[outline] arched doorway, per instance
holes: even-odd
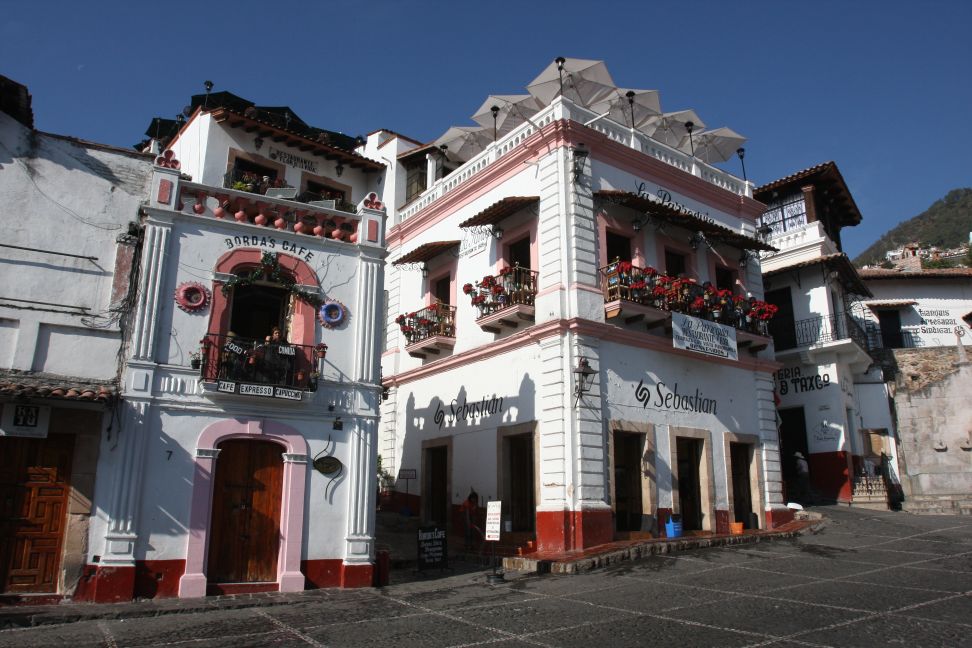
[[[283,473],[283,447],[274,442],[248,439],[228,439],[219,444],[214,476],[213,499],[207,569],[209,583],[242,583],[275,582],[278,576],[277,559],[279,552]]]

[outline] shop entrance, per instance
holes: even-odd
[[[734,521],[743,523],[745,529],[751,529],[758,528],[758,519],[753,510],[752,485],[752,472],[754,448],[753,444],[732,442],[730,446],[730,455]]]
[[[56,592],[58,584],[74,444],[74,435],[52,434],[45,439],[13,437],[0,437],[0,593],[37,593]]]
[[[784,484],[784,499],[799,493],[794,454],[799,451],[809,461],[808,445],[806,429],[804,409],[803,406],[778,410],[781,421],[780,428],[780,445],[782,472]]]
[[[443,445],[425,448],[423,494],[423,518],[425,523],[445,528],[449,520],[448,510],[449,506],[449,484],[448,475],[449,455],[448,446]]]
[[[679,511],[682,517],[683,530],[701,530],[703,526],[703,517],[701,491],[701,462],[704,442],[700,439],[677,437],[676,447],[677,455]]]
[[[513,532],[534,532],[536,515],[534,469],[534,434],[528,433],[503,436],[504,469],[503,474],[503,488],[504,508],[508,507]]]
[[[645,434],[614,431],[614,496],[615,530],[621,532],[642,531],[643,515],[643,501],[642,497],[643,479],[643,455],[645,443]]]
[[[277,558],[279,551],[283,467],[282,446],[272,442],[237,439],[220,442],[215,473],[207,576],[211,583],[227,583],[273,582],[277,580]]]

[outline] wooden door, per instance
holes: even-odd
[[[506,437],[508,445],[509,469],[509,481],[510,489],[509,494],[510,516],[513,532],[532,532],[535,526],[536,508],[535,500],[534,461],[534,438],[532,433]]]
[[[207,575],[211,582],[237,583],[250,582],[273,582],[277,580],[277,562],[280,540],[280,515],[282,495],[283,447],[275,443],[243,439],[224,441],[218,445],[220,452],[216,463]]]
[[[753,446],[749,444],[732,442],[730,446],[730,457],[733,492],[733,501],[734,521],[744,523],[744,529],[754,528],[752,522],[753,516],[751,480],[751,469]]]
[[[641,531],[643,513],[642,492],[642,458],[646,435],[634,433],[614,432],[614,493],[616,530],[620,532]]]
[[[444,527],[449,523],[449,489],[448,470],[449,458],[448,445],[431,447],[426,449],[424,490],[423,499],[425,503],[425,521],[429,524]]]
[[[0,437],[0,591],[9,593],[32,592],[56,592],[57,588],[69,490],[69,481],[75,436],[52,434],[46,439]]]
[[[677,437],[677,453],[678,481],[680,512],[682,517],[683,528],[687,530],[702,530],[702,520],[700,470],[702,447],[702,441],[690,438]]]

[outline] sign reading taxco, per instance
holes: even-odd
[[[676,312],[672,312],[672,335],[674,348],[692,351],[708,355],[734,360],[738,360],[738,354],[736,336],[736,330],[732,327],[694,317]]]

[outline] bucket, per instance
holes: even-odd
[[[669,538],[677,538],[682,536],[682,524],[680,517],[672,515],[665,525],[666,536]]]
[[[730,532],[731,535],[741,535],[744,530],[744,522],[729,522]]]

